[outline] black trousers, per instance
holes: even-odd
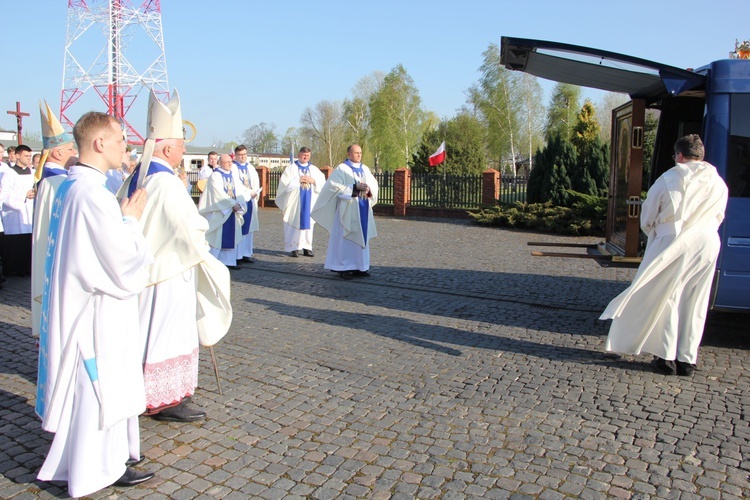
[[[24,234],[5,234],[2,249],[3,276],[30,276],[31,272],[32,240],[32,233]]]

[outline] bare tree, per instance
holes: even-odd
[[[278,138],[275,133],[275,126],[273,123],[269,124],[263,122],[252,126],[244,131],[242,137],[243,143],[250,151],[258,153],[278,152]]]
[[[629,95],[621,93],[607,92],[595,106],[596,112],[600,126],[599,136],[604,144],[610,144],[611,126],[611,116],[612,110],[629,101]]]
[[[317,152],[317,157],[325,161],[327,165],[334,166],[342,160],[343,151],[345,150],[344,133],[345,124],[343,118],[343,109],[340,102],[322,101],[312,107],[306,108],[300,119],[304,134],[311,138],[315,143],[313,150]]]

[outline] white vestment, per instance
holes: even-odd
[[[2,177],[4,173],[10,170],[10,167],[4,162],[0,162],[0,185],[1,187]],[[2,195],[2,191],[0,190],[0,215],[2,212],[3,202],[4,195]],[[2,219],[1,214],[0,217],[0,233],[4,233],[4,228],[2,223]]]
[[[69,188],[63,204],[60,196],[55,203],[54,211],[59,213],[59,223],[52,221],[49,236],[50,259],[45,269],[49,282],[43,303],[36,412],[43,418],[42,428],[55,433],[53,443],[38,476],[40,480],[67,481],[69,494],[74,497],[87,495],[112,484],[125,473],[125,460],[140,457],[138,416],[146,407],[141,363],[142,349],[139,340],[138,294],[147,284],[146,266],[154,260],[136,222],[132,217],[125,220],[113,195],[105,188],[105,175],[94,168],[77,165],[71,168],[68,179],[72,183],[61,185],[58,194]]]
[[[241,186],[238,190],[238,196],[241,194],[248,204],[248,212],[251,212],[249,224],[247,218],[247,214],[245,217],[244,226],[248,228],[247,234],[243,234],[243,239],[237,247],[237,260],[241,260],[244,257],[252,257],[254,252],[253,249],[253,233],[259,230],[258,213],[258,202],[262,188],[260,185],[259,177],[255,168],[252,164],[246,162],[247,173],[242,172],[237,166],[236,161],[233,165],[233,169],[236,169],[241,182]]]
[[[283,213],[285,248],[287,252],[298,250],[312,250],[314,220],[310,217],[310,229],[300,229],[300,217],[301,213],[300,194],[301,184],[300,186],[301,167],[306,167],[309,171],[308,175],[316,181],[308,187],[311,193],[310,211],[314,205],[318,196],[324,185],[326,180],[324,175],[315,165],[309,164],[298,166],[296,162],[286,167],[279,181],[275,202]]]
[[[325,184],[312,211],[312,218],[330,233],[329,241],[324,268],[336,271],[368,271],[370,264],[370,239],[377,237],[377,232],[372,207],[377,203],[378,185],[367,166],[361,164],[363,175],[358,178],[352,169],[345,162],[337,166]],[[358,182],[364,182],[370,187],[371,195],[368,199],[369,204],[367,217],[368,225],[366,239],[364,234],[360,217],[358,196],[352,196],[354,185]]]
[[[1,213],[4,229],[6,235],[28,234],[32,232],[34,199],[27,199],[28,190],[33,189],[35,180],[33,174],[20,175],[11,168],[2,175],[0,182],[0,199]]]
[[[232,180],[231,185],[225,181],[221,169],[217,169],[209,178],[205,189],[200,196],[198,207],[199,212],[208,222],[209,226],[206,234],[206,238],[211,248],[211,253],[223,263],[228,266],[233,266],[237,265],[236,248],[242,240],[242,230],[243,216],[247,209],[247,204],[242,194],[237,195],[237,189],[240,184],[238,172],[233,168],[230,173]],[[224,225],[234,212],[234,238],[230,245],[222,245]],[[241,208],[235,213],[234,208],[238,203]]]
[[[677,165],[663,174],[652,186],[642,206],[641,227],[648,237],[648,243],[643,260],[631,285],[608,305],[600,319],[613,319],[606,345],[606,350],[630,354],[649,353],[666,360],[675,360],[695,364],[705,322],[712,280],[720,247],[718,228],[723,220],[727,201],[727,187],[712,165],[706,162],[691,162]]]
[[[31,305],[32,317],[32,337],[39,337],[39,329],[41,306],[41,300],[44,284],[44,268],[47,246],[47,239],[53,202],[58,188],[67,178],[67,173],[42,178],[37,185],[37,193],[35,199],[34,218],[32,234],[32,267],[31,271],[32,283]],[[56,170],[63,170],[61,166],[48,161],[43,168],[50,168]]]
[[[212,256],[206,238],[208,223],[199,213],[183,182],[163,160],[152,157],[152,163],[157,163],[167,170],[148,175],[143,185],[148,195],[148,200],[140,221],[141,228],[155,255],[155,262],[149,269],[149,285],[140,296],[140,313],[143,326],[143,366],[148,411],[176,404],[184,398],[193,394],[197,384],[199,340],[203,345],[211,345],[202,340],[207,334],[216,343],[227,332],[231,323],[232,313],[229,303],[231,281],[228,270]],[[118,194],[119,199],[126,195],[134,172]],[[223,309],[216,311],[209,310],[217,304],[217,296]]]

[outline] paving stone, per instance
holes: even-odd
[[[203,348],[195,405],[209,413],[205,422],[187,425],[162,423],[141,417],[142,450],[158,479],[135,489],[105,489],[91,498],[309,498],[699,498],[750,498],[750,434],[746,410],[750,403],[750,352],[744,339],[747,317],[710,313],[700,357],[700,370],[692,377],[664,377],[651,371],[649,356],[619,356],[603,352],[608,323],[596,319],[609,300],[626,288],[635,270],[604,266],[582,259],[530,258],[527,241],[580,243],[594,240],[477,227],[466,221],[377,217],[379,235],[372,243],[372,277],[347,281],[323,269],[327,233],[316,230],[316,257],[293,262],[285,254],[279,210],[260,209],[261,229],[256,235],[256,263],[232,272],[233,326],[215,349],[224,395],[218,394],[209,355]],[[53,498],[65,495],[65,486],[35,481],[53,435],[41,431],[34,413],[36,350],[29,334],[29,279],[8,278],[0,292],[0,320],[4,325],[4,347],[0,353],[0,498]]]

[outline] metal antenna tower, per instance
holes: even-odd
[[[69,115],[71,106],[85,94],[92,90],[104,101],[108,113],[123,120],[129,144],[143,144],[144,138],[125,117],[142,90],[152,88],[160,99],[168,98],[169,90],[159,0],[68,0],[67,28],[60,112],[62,124],[72,127],[77,117]]]

